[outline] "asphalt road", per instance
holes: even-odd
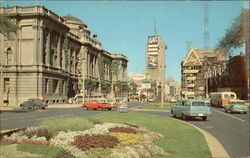
[[[241,158],[250,156],[249,151],[249,113],[245,114],[228,114],[223,111],[223,109],[217,108],[212,108],[213,115],[206,121],[201,121],[200,119],[196,119],[188,120],[188,122],[193,124],[198,127],[205,130],[210,133],[219,140],[229,154],[231,158]],[[28,127],[30,126],[37,125],[44,120],[61,117],[82,117],[102,113],[111,112],[109,111],[98,111],[92,110],[86,111],[79,107],[77,108],[51,108],[44,110],[34,111],[30,112],[18,111],[0,111],[0,130]],[[172,117],[169,112],[151,112],[147,111],[142,113],[149,113],[168,117]],[[138,106],[138,104],[130,104],[130,107]]]
[[[190,123],[200,128],[205,130],[211,134],[218,139],[228,153],[230,157],[231,158],[249,158],[250,156],[249,149],[250,151],[249,134],[250,136],[249,127],[249,113],[245,114],[231,114],[225,113],[223,109],[221,108],[212,108],[212,116],[207,119],[209,120],[205,121],[200,120],[202,119],[196,118],[198,119],[186,120]],[[159,115],[168,117],[172,117],[172,115],[168,112],[145,112],[143,113],[147,113]]]

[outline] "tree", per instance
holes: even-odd
[[[3,34],[6,38],[10,39],[11,37],[11,33],[16,33],[18,28],[18,27],[13,21],[12,22],[10,18],[3,14],[0,14],[0,34]]]
[[[218,48],[224,48],[225,52],[227,56],[231,55],[232,50],[242,47],[245,42],[245,32],[246,22],[248,21],[249,15],[249,9],[242,9],[242,11],[240,15],[234,19],[230,28],[226,30],[226,32],[224,36],[220,39],[219,40],[218,44]]]

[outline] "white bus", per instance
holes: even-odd
[[[224,105],[228,103],[230,100],[234,100],[238,98],[237,97],[236,93],[232,92],[214,92],[210,93],[210,101],[212,106],[223,107],[224,107]]]

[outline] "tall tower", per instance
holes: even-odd
[[[208,27],[209,23],[208,6],[207,4],[204,4],[204,34],[203,38],[204,42],[204,48],[207,49],[209,48],[209,32]]]
[[[164,43],[163,39],[159,36],[156,33],[156,27],[154,27],[154,35],[152,36],[148,36],[148,39],[146,47],[146,72],[149,76],[149,78],[156,81],[157,85],[157,97],[164,96],[165,74],[165,50],[167,47]]]

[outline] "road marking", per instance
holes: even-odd
[[[59,115],[48,117],[37,119],[38,120],[44,120],[51,119],[65,117],[70,115],[67,114],[63,114],[65,115]]]
[[[26,116],[18,117],[10,118],[0,119],[1,120],[10,120],[19,119],[26,118],[33,117],[33,115],[28,115],[30,116]]]
[[[213,109],[213,111],[223,114],[238,120],[244,122],[246,121],[239,118],[228,114],[227,113],[216,110]]]

